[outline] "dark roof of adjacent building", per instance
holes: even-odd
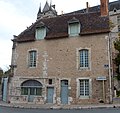
[[[120,10],[120,0],[112,2],[109,4],[109,11],[113,11],[114,9],[119,10]]]
[[[80,35],[84,35],[100,33],[104,33],[109,32],[109,17],[105,16],[101,16],[100,13],[101,12],[95,12],[93,13],[81,13],[65,15],[60,15],[56,17],[52,18],[46,18],[37,20],[37,21],[24,31],[20,34],[17,37],[17,41],[19,42],[34,41],[35,39],[35,32],[37,27],[41,25],[39,24],[44,24],[45,27],[46,25],[47,30],[47,34],[45,38],[46,39],[64,38],[66,37],[67,39],[68,35],[68,22],[73,18],[77,18],[75,19],[79,20],[81,26]]]
[[[87,11],[86,10],[86,8],[82,9],[72,12],[71,12],[67,14],[72,14],[75,13],[73,14],[80,13],[86,13],[88,11],[89,12],[100,12],[100,5],[96,5],[98,6],[89,7]],[[120,10],[120,0],[117,1],[109,2],[109,8],[108,6],[109,10],[109,11],[113,11],[115,9],[119,10],[118,9]]]

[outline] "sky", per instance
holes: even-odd
[[[100,0],[0,0],[0,66],[3,70],[7,70],[8,69],[10,64],[11,64],[12,46],[12,42],[11,39],[13,39],[13,35],[18,35],[23,31],[29,26],[36,21],[37,15],[39,8],[41,2],[41,8],[43,9],[44,6],[46,1],[48,1],[48,3],[51,3],[56,5],[56,10],[60,15],[63,10],[63,13],[68,13],[74,11],[79,10],[83,8],[86,8],[86,2],[89,2],[89,6],[91,7],[96,5],[100,5]],[[109,0],[109,2],[113,1],[117,1],[115,0]]]

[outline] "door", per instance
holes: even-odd
[[[61,104],[68,104],[68,80],[62,80],[61,83]]]
[[[8,82],[8,78],[3,78],[3,83],[1,84],[3,84],[2,88],[3,86],[2,99],[2,100],[6,102],[7,100],[7,90]]]
[[[35,94],[35,88],[29,88],[28,91],[28,102],[33,102]]]
[[[54,87],[47,87],[47,103],[53,103],[53,99],[54,91]]]

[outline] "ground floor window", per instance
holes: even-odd
[[[24,82],[21,84],[21,95],[37,95],[42,96],[42,84],[39,82],[35,80],[28,80]]]
[[[91,98],[92,92],[92,80],[88,77],[84,77],[82,78],[78,78],[77,81],[77,97],[85,99]]]
[[[82,80],[83,79],[79,80],[80,86],[80,96],[89,96],[89,79],[84,79]]]

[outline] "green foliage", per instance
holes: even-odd
[[[109,26],[111,30],[115,27],[114,23],[111,21],[109,21]]]
[[[115,49],[119,51],[120,53],[120,40],[118,38],[114,43],[114,45]]]
[[[1,80],[3,75],[3,71],[0,67],[0,83],[1,85]]]
[[[4,72],[4,76],[10,76],[11,74],[11,68],[9,69],[8,70]]]
[[[114,47],[118,52],[116,58],[114,60],[115,65],[116,63],[116,67],[117,79],[120,80],[120,33],[118,34],[119,38],[114,42]]]
[[[120,97],[120,91],[116,91],[117,97]]]

